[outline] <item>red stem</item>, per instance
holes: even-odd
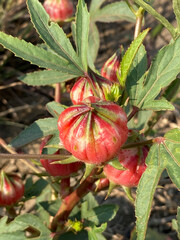
[[[66,177],[68,178],[61,179],[60,186],[60,195],[62,199],[66,197],[67,196],[68,196],[70,189],[70,177]]]
[[[92,188],[94,183],[97,179],[93,177],[97,171],[97,169],[94,169],[89,177],[88,177],[80,184],[78,188],[69,195],[62,201],[61,205],[50,226],[51,231],[54,232],[55,232],[58,226],[58,224],[62,223],[67,220],[68,217],[72,210],[76,205],[84,196],[90,192]]]
[[[140,109],[135,106],[134,105],[132,111],[128,117],[128,121],[130,121],[139,110]]]

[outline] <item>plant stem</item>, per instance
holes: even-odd
[[[139,108],[135,106],[134,105],[131,113],[130,113],[128,117],[128,121],[130,121],[135,115],[139,110]]]
[[[141,7],[140,7],[136,13],[136,22],[134,36],[134,40],[137,36],[138,38],[138,36],[141,31],[142,24],[144,13],[145,10]]]
[[[160,14],[148,4],[145,1],[141,0],[135,0],[135,4],[136,3],[144,9],[153,16],[165,26],[170,33],[173,39],[175,39],[177,37],[177,33],[176,30],[170,23],[167,19]]]
[[[122,148],[123,149],[133,148],[138,146],[142,146],[150,144],[153,144],[154,143],[154,139],[152,139],[148,140],[139,142],[136,142],[124,145]]]
[[[76,205],[82,198],[83,197],[90,192],[94,183],[94,182],[98,179],[93,177],[96,173],[98,170],[99,169],[94,169],[89,177],[88,177],[81,183],[77,189],[76,189],[69,195],[63,200],[61,205],[50,226],[51,231],[54,232],[55,232],[59,224],[63,224],[67,219],[72,210]]]
[[[0,159],[35,159],[40,160],[41,158],[45,159],[58,160],[63,160],[68,158],[68,156],[66,155],[62,155],[48,154],[50,155],[46,154],[0,154]]]
[[[55,88],[55,102],[60,103],[61,99],[61,87],[60,83],[56,83]]]
[[[125,1],[129,7],[130,9],[134,14],[135,16],[136,14],[136,12],[132,5],[130,4],[128,0],[125,0]]]

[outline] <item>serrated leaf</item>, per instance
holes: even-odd
[[[89,40],[88,51],[88,64],[90,65],[91,69],[94,69],[94,63],[96,59],[98,52],[100,44],[100,38],[99,31],[95,23],[94,22],[90,22]],[[91,67],[92,65],[93,67]]]
[[[15,54],[15,56],[19,57],[31,63],[43,68],[47,68],[55,70],[58,70],[65,73],[73,74],[77,76],[79,76],[79,72],[78,72],[76,67],[68,62],[67,60],[57,55],[43,49],[43,48],[35,46],[32,44],[20,39],[13,37],[2,32],[0,32],[0,44],[1,44],[6,48],[11,51]]]
[[[109,4],[102,8],[98,10],[92,15],[92,19],[93,21],[106,22],[111,22],[124,21],[135,22],[136,18],[125,1],[120,1],[122,2],[117,2]]]
[[[106,0],[97,0],[99,1],[95,0],[92,0],[90,4],[90,14],[93,19],[93,16],[96,11],[97,11]]]
[[[139,95],[137,96],[136,97],[137,101],[136,102],[136,106],[143,109],[149,108],[150,104],[152,104],[154,108],[161,110],[161,107],[160,102],[156,102],[156,100],[154,100],[160,92],[162,88],[167,86],[175,79],[177,75],[180,71],[180,50],[179,52],[180,44],[180,37],[179,37],[172,43],[166,46],[159,51],[156,57],[151,66],[146,78],[145,79],[144,83],[142,82],[137,85],[138,90],[137,90]],[[163,105],[163,109],[167,109],[169,107],[172,109],[172,106],[170,107],[170,104],[163,101],[162,103]]]
[[[4,227],[3,228],[3,230],[1,229],[0,239],[2,240],[7,239],[16,240],[27,240],[27,238],[24,233],[24,230],[28,228],[29,227],[31,227],[35,229],[40,232],[40,235],[34,238],[30,238],[33,240],[44,240],[44,239],[48,240],[52,240],[51,233],[50,231],[38,217],[32,214],[23,214],[25,215],[20,215],[15,218],[12,222],[8,224],[6,223],[7,219],[7,217],[4,217],[4,218],[0,220],[0,228]]]
[[[169,101],[173,102],[175,101],[177,96],[176,96],[180,90],[180,78],[178,78],[170,84],[166,89],[163,95],[165,98],[166,99]]]
[[[25,145],[44,136],[53,135],[57,130],[57,119],[53,118],[44,118],[46,119],[41,119],[36,121],[28,127],[23,130],[15,139],[13,139],[10,145],[15,148],[24,146]]]
[[[61,200],[59,199],[58,199],[54,201],[47,201],[39,202],[39,203],[43,208],[44,209],[52,216],[55,216],[58,211],[61,204]]]
[[[31,73],[29,73],[23,76],[19,77],[19,81],[20,80],[28,85],[37,86],[41,86],[50,85],[56,83],[64,82],[72,79],[78,76],[67,73],[59,71],[49,70],[45,70],[43,71],[39,71]]]
[[[48,102],[50,103],[46,104],[47,111],[48,110],[51,115],[57,118],[58,116],[59,118],[59,116],[65,109],[62,104],[58,103],[54,101],[51,101],[53,102]]]
[[[178,27],[178,31],[180,34],[180,1],[178,0],[173,0],[173,8],[176,18]]]
[[[126,81],[128,74],[128,73],[130,69],[134,59],[143,41],[150,29],[148,28],[138,35],[138,37],[133,41],[128,49],[124,55],[121,62],[120,67],[121,75],[119,81],[121,86],[125,86]]]
[[[79,0],[78,2],[76,16],[75,22],[76,24],[76,40],[78,56],[80,56],[83,67],[86,72],[87,72],[87,57],[88,41],[89,29],[89,25],[90,19],[86,4],[85,4],[84,0]]]
[[[144,240],[145,238],[146,231],[152,203],[153,196],[159,180],[162,172],[166,169],[169,176],[178,189],[180,189],[180,179],[179,175],[180,169],[180,129],[174,129],[166,133],[164,138],[160,138],[156,140],[154,145],[151,147],[150,151],[146,160],[147,166],[148,166],[146,170],[143,174],[140,180],[137,191],[136,206],[136,217],[137,219],[136,224],[138,240]]]
[[[118,210],[118,206],[116,205],[110,204],[104,205],[106,204],[99,206],[92,209],[88,211],[86,211],[86,213],[82,215],[82,219],[83,218],[92,222],[96,225],[100,225],[108,221],[112,220],[115,216]]]
[[[148,110],[158,111],[167,110],[172,110],[173,112],[174,108],[174,107],[171,103],[166,100],[162,98],[161,100],[155,100],[151,102],[150,100],[149,102],[145,104],[145,109]]]
[[[135,56],[128,74],[126,83],[126,87],[130,101],[131,105],[136,105],[137,97],[137,96],[141,93],[137,92],[141,90],[137,87],[138,85],[139,84],[144,81],[144,75],[147,70],[147,54],[144,46],[142,45],[141,45],[137,52],[137,53]]]
[[[31,19],[36,29],[40,36],[49,47],[60,56],[66,59],[69,63],[69,64],[74,65],[74,67],[79,75],[79,76],[83,74],[83,69],[82,64],[80,60],[72,46],[72,45],[64,32],[62,28],[60,28],[58,24],[53,22],[49,23],[49,17],[41,3],[37,0],[27,0],[28,9],[31,17]]]

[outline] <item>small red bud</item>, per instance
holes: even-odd
[[[18,175],[12,174],[5,174],[5,172],[3,171],[1,171],[0,176],[0,206],[10,206],[14,204],[20,200],[24,194],[24,186],[21,179]]]
[[[60,135],[60,139],[66,149],[70,152],[77,158],[84,162],[92,164],[99,164],[107,161],[114,157],[118,152],[120,148],[124,143],[126,141],[128,132],[127,125],[127,117],[125,113],[121,107],[112,102],[100,100],[99,98],[94,97],[90,97],[86,99],[79,105],[75,105],[68,108],[63,111],[60,115],[58,121],[58,128]]]
[[[142,175],[146,168],[145,160],[147,156],[148,152],[148,151],[147,147],[143,147],[139,152],[139,148],[121,149],[121,150],[118,155],[119,162],[120,162],[122,166],[126,168],[125,170],[119,170],[115,168],[108,164],[104,167],[104,172],[107,178],[112,182],[118,185],[120,185],[128,187],[132,187],[137,186],[140,179]]]
[[[119,70],[121,58],[120,50],[119,50],[111,56],[104,64],[101,70],[101,75],[107,79],[108,79],[113,82],[118,82],[117,73],[118,69]]]
[[[70,95],[71,100],[74,105],[77,105],[87,98],[87,97],[94,96],[98,97],[103,100],[106,100],[105,97],[106,92],[111,89],[112,84],[110,81],[100,76],[93,72],[90,72],[88,77],[79,77],[71,90]],[[93,90],[91,85],[92,84],[94,89]],[[90,82],[92,83],[90,85],[89,81]]]
[[[60,22],[65,20],[69,18],[73,15],[73,3],[69,0],[45,0],[43,5],[46,11],[49,15],[51,20],[55,22]]]
[[[68,164],[59,164],[61,163],[53,164],[52,163],[59,160],[42,159],[41,158],[41,163],[48,173],[52,176],[58,176],[67,177],[73,173],[78,171],[82,164],[81,162],[77,162]],[[40,154],[41,154],[43,149],[50,138],[49,135],[47,138],[46,136],[42,142],[41,141],[40,150]],[[60,150],[59,150],[54,154],[60,154]]]

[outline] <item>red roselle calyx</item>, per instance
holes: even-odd
[[[73,2],[72,4],[71,0],[45,0],[43,5],[46,11],[49,15],[51,20],[55,22],[60,22],[64,21],[69,18],[73,15]]]
[[[78,162],[66,164],[62,164],[56,163],[58,164],[51,164],[54,162],[59,160],[42,159],[40,160],[42,165],[51,176],[56,176],[67,177],[71,175],[73,173],[78,171],[82,164],[81,162]],[[40,148],[40,154],[41,154],[43,149],[50,138],[49,136],[47,137],[45,137],[41,143]],[[60,154],[60,150],[59,150],[54,154]]]
[[[118,51],[111,56],[104,64],[101,70],[101,75],[107,79],[108,79],[113,82],[118,82],[117,73],[119,69],[120,65],[121,57],[121,55],[119,48]]]
[[[1,171],[0,176],[0,206],[9,206],[13,205],[19,201],[22,197],[24,194],[24,185],[20,177],[14,174],[7,174],[3,171]]]
[[[142,175],[146,168],[145,160],[147,156],[148,152],[148,148],[146,146],[141,148],[121,149],[118,155],[119,162],[120,162],[122,166],[126,168],[125,170],[119,170],[115,168],[108,164],[104,167],[104,172],[109,181],[118,185],[120,185],[128,187],[132,187],[137,186],[140,179]]]
[[[114,157],[118,152],[120,148],[124,143],[126,141],[128,132],[127,125],[127,117],[125,113],[121,107],[112,102],[100,100],[99,98],[93,97],[88,97],[85,101],[78,105],[73,106],[66,109],[60,114],[58,121],[58,128],[60,133],[60,137],[61,141],[66,149],[70,152],[77,158],[84,162],[92,164],[99,164],[107,161]]]
[[[90,96],[94,96],[98,97],[103,100],[106,100],[105,96],[107,91],[108,92],[109,92],[111,88],[112,84],[111,82],[103,77],[98,75],[95,73],[91,71],[88,74],[88,76],[80,77],[79,77],[71,90],[70,94],[70,98],[71,98],[73,104],[76,105],[80,103],[85,99]],[[92,84],[93,86],[94,89],[92,89]],[[89,83],[90,81],[91,83],[91,84]]]

